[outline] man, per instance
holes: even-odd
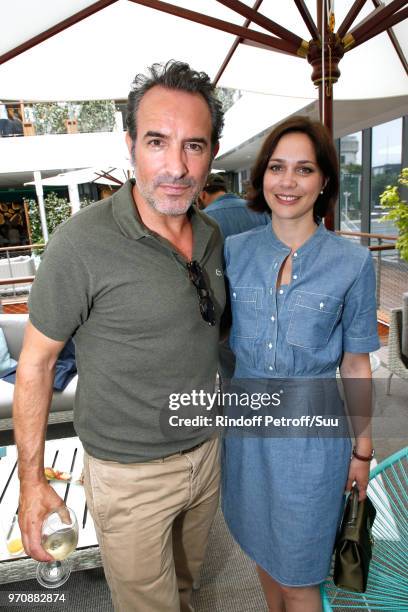
[[[218,174],[210,174],[206,183],[199,197],[204,209],[205,213],[214,219],[219,225],[225,239],[231,235],[242,233],[260,225],[267,225],[270,221],[270,216],[265,213],[258,213],[248,208],[248,203],[233,193],[228,193],[226,181],[222,175]]]
[[[248,203],[233,193],[227,193],[227,185],[223,176],[219,174],[210,174],[202,191],[199,197],[205,213],[217,222],[224,237],[245,232],[261,225],[267,225],[270,221],[270,216],[266,213],[258,213],[248,208]],[[229,346],[229,339],[223,339],[220,344],[219,353],[219,372],[221,383],[226,384],[233,376],[235,368],[235,357]]]
[[[218,441],[209,427],[198,427],[170,437],[166,413],[171,393],[214,387],[220,318],[225,302],[220,233],[214,222],[191,206],[201,190],[218,147],[224,118],[208,76],[191,70],[187,64],[172,61],[164,66],[152,65],[149,78],[138,74],[129,95],[126,139],[134,165],[135,181],[128,181],[115,195],[78,213],[56,231],[49,244],[30,296],[30,319],[18,369],[14,411],[21,488],[19,520],[26,552],[37,560],[51,560],[40,545],[40,525],[45,514],[63,502],[44,479],[43,450],[54,363],[67,338],[74,336],[79,377],[73,422],[85,449],[85,486],[88,505],[94,520],[106,575],[116,611],[129,612],[171,612],[192,610],[189,603],[193,581],[198,577],[212,520],[218,504]]]

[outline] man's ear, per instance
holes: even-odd
[[[199,193],[199,197],[204,205],[208,204],[207,203],[207,192],[203,190]]]
[[[128,131],[126,134],[125,138],[127,147],[132,160],[132,156],[133,142]]]
[[[219,142],[217,142],[213,149],[212,154],[212,161],[217,155],[219,150],[220,144],[219,146]]]

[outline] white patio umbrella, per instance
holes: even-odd
[[[34,172],[34,181],[27,182],[25,185],[35,185],[38,200],[42,230],[45,243],[48,243],[48,233],[45,208],[44,204],[43,191],[43,186],[68,186],[69,198],[73,215],[80,209],[80,201],[78,189],[78,185],[81,184],[94,182],[99,184],[121,186],[128,178],[131,171],[127,160],[123,160],[119,165],[119,167],[107,166],[103,169],[97,168],[88,168],[67,172],[60,173],[54,176],[46,178],[41,178],[41,172],[37,171]]]
[[[42,186],[67,186],[73,184],[77,185],[87,183],[94,183],[106,185],[115,185],[120,186],[127,180],[130,169],[126,161],[118,167],[108,165],[103,168],[86,168],[60,173],[54,176],[42,179]],[[24,184],[27,185],[33,185],[36,181],[31,181]]]
[[[317,96],[311,77],[311,69],[304,57],[311,51],[310,39],[324,41],[326,73],[322,76],[329,85],[333,76],[328,67],[328,52],[329,30],[318,25],[325,7],[325,16],[334,4],[333,0],[257,0],[252,11],[252,0],[172,0],[172,4],[158,0],[16,0],[2,7],[2,35],[0,41],[0,99],[45,100],[121,99],[126,97],[133,76],[155,61],[161,62],[173,58],[187,61],[197,69],[204,70],[222,86],[279,95],[309,98]],[[406,0],[388,0],[383,4],[378,0],[344,0],[335,4],[336,31],[340,32],[337,42],[341,52],[347,50],[340,62],[341,77],[334,91],[337,99],[369,98],[407,94],[408,10]],[[224,62],[233,43],[236,48],[229,61]],[[390,34],[381,33],[367,40],[372,35],[385,29],[388,24]]]
[[[15,0],[2,8],[3,29],[0,44],[0,98],[20,100],[76,100],[105,98],[116,99],[126,98],[134,73],[145,71],[146,66],[173,58],[189,62],[192,67],[206,71],[219,86],[307,99],[321,97],[321,119],[332,128],[332,99],[367,99],[408,94],[408,8],[406,0],[344,0],[335,4],[333,0],[257,0],[252,8],[249,0],[173,0],[172,4],[157,0]]]

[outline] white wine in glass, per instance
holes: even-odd
[[[76,516],[72,509],[63,506],[48,514],[43,522],[41,543],[43,548],[55,559],[51,562],[40,562],[37,567],[37,579],[40,584],[47,588],[57,588],[67,581],[71,573],[72,563],[67,557],[75,550],[78,540],[78,524]]]
[[[61,561],[70,555],[76,548],[78,537],[77,532],[71,528],[67,528],[50,534],[43,539],[42,544],[43,548],[56,560]]]

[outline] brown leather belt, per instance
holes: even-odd
[[[179,451],[179,455],[180,453],[181,455],[193,452],[197,450],[207,442],[210,440],[208,439],[190,448]]]
[[[201,447],[208,442],[212,440],[217,436],[215,435],[211,436],[211,437],[196,445],[187,449],[182,450],[178,451],[175,453],[165,456],[160,460],[165,461],[171,458],[186,454],[191,453],[197,450]]]

